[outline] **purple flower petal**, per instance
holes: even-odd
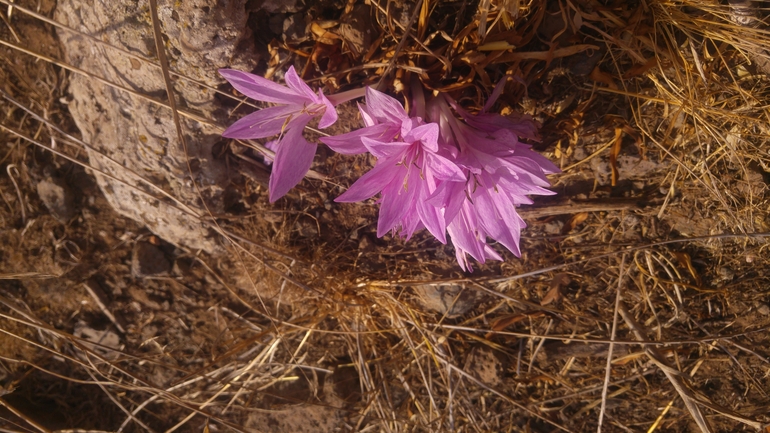
[[[416,186],[409,187],[408,182],[405,186],[403,179],[411,178],[413,176],[419,176],[418,170],[413,166],[406,167],[400,166],[399,175],[394,176],[393,180],[383,189],[378,224],[377,236],[380,237],[403,224],[402,221],[410,212],[414,212],[414,208],[417,196]],[[408,237],[412,233],[407,233]]]
[[[424,225],[433,236],[443,244],[446,244],[446,221],[443,213],[440,209],[429,204],[425,201],[425,197],[420,196],[418,200],[417,205],[417,213]]]
[[[220,69],[219,72],[233,87],[241,93],[253,99],[268,102],[290,104],[295,103],[297,99],[300,95],[284,86],[283,86],[259,76],[241,71],[229,69]]]
[[[426,161],[426,166],[431,170],[431,175],[439,179],[447,181],[463,182],[467,179],[462,169],[455,163],[437,154],[427,153],[426,151],[425,155]]]
[[[271,140],[264,145],[264,147],[274,152],[277,150],[279,141],[277,140]],[[268,155],[263,153],[263,160],[266,165],[272,165],[273,161],[274,161],[274,155]]]
[[[284,195],[301,181],[310,168],[317,148],[316,144],[307,142],[302,134],[304,125],[296,125],[285,132],[283,137],[279,140],[272,172],[269,183],[269,196],[271,204]]]
[[[338,115],[334,106],[323,94],[319,89],[318,98],[326,107],[323,115],[319,122],[319,128],[324,129],[330,126],[336,122],[338,118]]]
[[[438,143],[437,143],[439,132],[439,128],[437,124],[433,123],[428,123],[417,126],[411,129],[404,137],[404,141],[411,142],[420,141],[425,149],[432,152],[438,152]]]
[[[375,125],[379,123],[374,119],[374,118],[365,105],[357,103],[358,108],[363,120],[366,127],[370,127]]]
[[[359,129],[343,134],[335,136],[323,137],[320,140],[336,152],[348,155],[366,153],[368,150],[362,141],[363,136],[369,138],[379,141],[390,141],[396,133],[390,134],[388,132],[393,130],[386,124],[381,124]]]
[[[399,175],[399,166],[385,162],[380,162],[371,170],[358,179],[347,191],[335,199],[335,202],[356,202],[368,199],[382,190],[394,177]]]
[[[447,230],[456,249],[466,252],[479,261],[483,263],[485,257],[484,250],[486,243],[485,235],[478,231],[479,226],[475,210],[472,210],[469,203],[464,203],[463,207],[452,222],[447,226]]]
[[[473,197],[476,208],[478,212],[481,225],[488,235],[502,244],[517,257],[522,256],[519,248],[520,234],[521,230],[526,227],[526,223],[521,218],[515,210],[514,206],[504,195],[488,190],[487,193],[478,194]]]
[[[383,93],[369,87],[367,87],[366,92],[367,111],[372,117],[380,122],[399,123],[404,120],[409,118],[402,105],[399,101]]]
[[[269,137],[278,134],[285,129],[288,123],[287,119],[298,111],[298,107],[283,105],[263,109],[249,114],[240,119],[233,124],[222,134],[224,137],[238,139],[253,139]]]
[[[391,158],[402,159],[398,156],[405,153],[412,145],[408,143],[397,141],[385,142],[373,139],[362,135],[361,140],[369,152],[377,158]]]
[[[313,91],[298,75],[295,70],[291,65],[285,74],[285,80],[288,87],[293,90],[296,94],[301,96],[312,101],[317,102],[318,97]]]

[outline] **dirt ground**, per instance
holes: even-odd
[[[391,59],[402,67],[387,78],[396,97],[411,68],[421,68],[424,86],[450,93],[470,110],[478,110],[500,77],[510,73],[522,81],[509,85],[495,110],[530,114],[541,124],[542,141],[531,143],[563,171],[550,177],[555,195],[518,209],[529,226],[522,234],[521,259],[505,252],[505,261],[476,266],[475,273],[461,273],[451,248],[420,232],[407,242],[390,235],[376,237],[377,206],[373,202],[340,205],[332,200],[372,165],[368,156],[341,156],[320,145],[312,170],[325,178],[307,178],[284,199],[269,205],[265,180],[269,170],[253,147],[227,140],[211,156],[232,170],[221,211],[210,217],[228,236],[211,235],[222,251],[212,255],[169,242],[139,223],[116,213],[99,187],[84,148],[68,145],[66,135],[81,136],[68,110],[70,71],[55,62],[63,57],[54,23],[55,0],[16,0],[14,11],[2,0],[1,14],[0,203],[0,430],[18,432],[147,431],[246,432],[421,431],[602,432],[770,432],[770,146],[768,24],[767,2],[639,1],[365,1],[248,2],[249,24],[260,58],[254,72],[278,79],[290,63],[328,93],[379,81]],[[233,100],[234,91],[222,82],[217,124],[224,127],[252,109]],[[349,103],[332,133],[358,126],[357,109]]]

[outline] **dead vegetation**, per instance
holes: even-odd
[[[552,179],[557,196],[520,210],[530,226],[523,235],[522,258],[487,264],[472,274],[461,275],[449,248],[419,234],[408,243],[374,236],[375,204],[341,205],[331,201],[370,163],[365,157],[345,157],[320,149],[313,172],[288,198],[268,206],[260,143],[226,143],[219,154],[244,172],[225,214],[201,213],[167,196],[177,209],[210,224],[227,250],[226,257],[210,256],[169,244],[112,212],[91,176],[105,175],[91,167],[66,106],[68,76],[85,73],[62,63],[54,32],[53,1],[0,1],[5,7],[0,33],[2,69],[2,138],[0,291],[0,426],[6,431],[513,431],[768,431],[770,404],[768,232],[770,160],[768,101],[768,13],[764,2],[644,1],[639,2],[486,0],[479,1],[319,2],[302,11],[313,19],[306,27],[284,27],[285,37],[263,40],[266,59],[257,69],[277,78],[289,63],[330,92],[370,84],[399,95],[412,73],[428,88],[451,93],[469,109],[478,109],[499,79],[514,76],[496,109],[533,115],[542,125],[543,141],[535,145],[564,170]],[[238,96],[225,89],[218,94],[234,117],[199,120],[223,127],[240,113]],[[144,95],[179,116],[195,119],[197,114],[156,95]],[[135,173],[139,193],[161,195],[166,190]],[[273,18],[263,11],[253,13],[254,27]],[[40,185],[50,192],[62,200],[46,199]],[[353,109],[343,122],[357,123]],[[138,61],[164,65],[159,59],[143,58]],[[371,27],[369,37],[355,31]]]

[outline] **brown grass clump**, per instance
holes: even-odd
[[[542,125],[543,141],[534,145],[563,168],[552,180],[558,195],[519,210],[529,225],[522,238],[522,257],[480,266],[474,274],[461,274],[450,249],[421,233],[408,242],[375,235],[375,204],[336,204],[332,200],[371,165],[367,157],[345,157],[320,148],[311,176],[275,206],[267,203],[262,143],[223,143],[217,155],[242,173],[229,188],[232,198],[222,213],[184,202],[145,173],[127,173],[128,186],[208,225],[227,254],[209,255],[171,244],[113,212],[92,177],[107,174],[92,165],[66,107],[68,78],[84,72],[64,63],[53,29],[67,27],[52,19],[53,1],[0,1],[5,7],[0,38],[3,151],[0,217],[0,426],[4,431],[391,431],[767,431],[770,375],[768,243],[770,159],[767,76],[770,72],[768,16],[758,2],[648,1],[449,1],[316,3],[305,34],[261,41],[266,60],[256,67],[268,77],[279,77],[288,63],[329,92],[373,84],[397,96],[414,76],[427,88],[450,93],[470,109],[479,109],[495,84],[507,74],[520,79],[508,85],[497,110],[532,114]],[[183,137],[187,120],[222,128],[242,111],[240,98],[229,89],[210,89],[233,115],[202,119],[191,109],[155,95],[142,95],[173,114]],[[58,216],[39,195],[37,185],[45,179],[62,179],[75,192],[76,214]],[[170,262],[167,270],[154,276],[141,275],[134,262],[142,247]],[[356,44],[347,26],[353,16],[368,20],[373,34],[364,48]],[[183,79],[161,49],[159,59],[138,59],[165,71],[165,83]],[[352,105],[341,116],[341,129],[358,125]],[[257,28],[275,17],[258,11],[250,24]],[[161,34],[158,18],[148,13],[148,24]],[[139,92],[112,84],[116,92]]]

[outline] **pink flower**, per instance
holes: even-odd
[[[335,138],[344,140],[322,140],[335,150],[342,148],[358,152],[367,150],[378,159],[375,167],[364,175],[335,201],[342,202],[355,202],[365,200],[381,192],[380,209],[377,233],[380,237],[392,230],[397,231],[403,237],[410,238],[416,230],[425,227],[442,243],[446,242],[446,220],[443,209],[430,204],[431,200],[442,201],[443,197],[435,197],[439,183],[443,181],[463,182],[465,177],[461,169],[453,162],[440,154],[438,141],[439,127],[433,123],[426,124],[422,119],[409,117],[397,100],[374,90],[367,89],[367,106],[361,109],[367,128]]]
[[[274,144],[276,150],[273,168],[269,183],[269,196],[271,203],[283,196],[301,181],[310,168],[317,148],[317,144],[308,142],[303,136],[303,130],[310,120],[320,116],[319,128],[323,129],[333,124],[337,119],[337,114],[333,104],[320,91],[316,94],[297,74],[292,66],[285,75],[287,86],[282,86],[262,77],[236,70],[220,69],[220,74],[241,93],[256,100],[274,103],[278,105],[257,111],[245,116],[233,124],[223,133],[224,137],[239,139],[253,139],[264,138],[281,134]]]
[[[520,232],[527,225],[515,210],[518,205],[533,203],[527,195],[551,195],[555,193],[545,188],[550,185],[545,175],[558,172],[558,168],[546,158],[533,151],[529,146],[518,141],[517,133],[525,134],[536,130],[532,121],[506,119],[502,116],[483,113],[479,116],[474,116],[462,111],[450,98],[433,100],[429,106],[431,115],[441,126],[441,137],[448,144],[456,146],[459,151],[456,162],[467,174],[467,182],[448,182],[441,185],[444,190],[443,201],[438,193],[430,202],[436,206],[443,206],[448,221],[447,230],[455,247],[458,262],[464,270],[473,271],[466,253],[482,264],[488,259],[502,260],[498,253],[487,244],[488,237],[498,241],[516,256],[520,256]],[[450,103],[463,117],[467,124],[456,118],[449,108]],[[494,115],[503,118],[493,122]]]

